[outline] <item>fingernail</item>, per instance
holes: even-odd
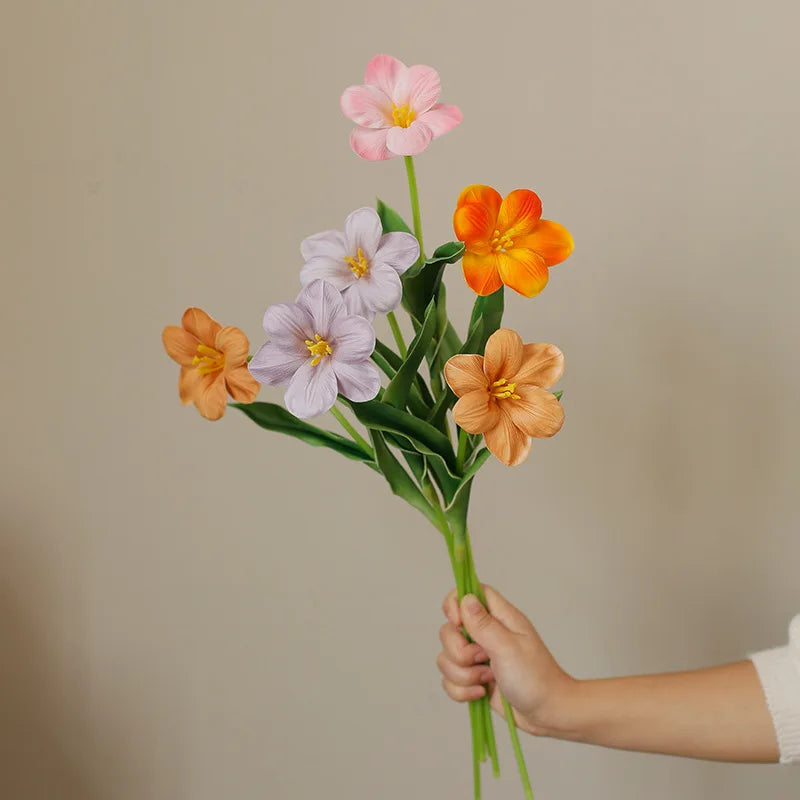
[[[463,604],[467,612],[474,615],[480,613],[482,606],[476,596],[469,594],[463,598]]]
[[[492,676],[491,670],[486,669],[481,672],[480,681],[483,684],[487,683],[491,680]]]
[[[474,661],[477,665],[478,664],[482,663],[488,660],[485,654],[481,652],[479,652],[479,653],[475,655]]]

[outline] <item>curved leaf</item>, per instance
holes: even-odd
[[[402,276],[403,286],[403,293],[402,304],[417,324],[422,325],[427,307],[431,300],[437,293],[445,266],[456,262],[462,257],[464,250],[464,242],[450,242],[439,247],[434,251],[433,255],[424,262],[406,271]]]
[[[376,207],[382,226],[383,232],[400,232],[413,233],[398,212],[385,204],[378,197]]]

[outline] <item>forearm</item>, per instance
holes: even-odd
[[[779,755],[775,732],[759,679],[751,661],[742,662],[693,671],[593,680],[574,681],[547,735],[615,748],[723,761],[744,762],[777,762]]]

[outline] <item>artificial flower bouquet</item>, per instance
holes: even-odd
[[[431,66],[409,66],[385,54],[369,61],[363,85],[348,87],[341,96],[341,110],[356,126],[350,134],[350,146],[359,157],[375,162],[403,156],[410,190],[412,227],[393,209],[381,203],[352,211],[340,229],[313,234],[301,242],[300,292],[294,301],[269,305],[262,321],[268,340],[250,357],[247,337],[237,327],[224,327],[199,308],[187,308],[180,326],[166,326],[162,340],[169,356],[180,365],[178,392],[183,404],[194,404],[202,416],[213,421],[222,417],[230,394],[236,407],[260,427],[292,436],[312,445],[327,447],[383,476],[393,492],[422,513],[444,538],[460,597],[471,592],[486,602],[473,561],[467,522],[470,493],[476,474],[491,455],[510,467],[521,464],[529,454],[532,438],[552,436],[561,428],[564,416],[559,393],[550,391],[563,372],[563,354],[552,343],[525,343],[518,333],[501,327],[505,285],[528,299],[540,293],[548,281],[548,268],[568,258],[574,246],[569,232],[558,223],[541,219],[541,200],[531,189],[516,189],[504,197],[487,185],[468,185],[456,200],[453,223],[456,240],[440,245],[428,256],[424,250],[414,157],[462,121],[459,108],[439,102],[440,78]],[[475,798],[480,798],[480,764],[490,758],[495,776],[500,772],[488,694],[470,703]],[[472,315],[460,334],[447,315],[444,273],[460,260],[466,284],[477,294]],[[533,796],[510,707],[503,697],[503,706],[526,798]],[[261,384],[285,386],[285,406],[255,401]],[[394,338],[393,346],[378,340],[372,323],[378,314],[386,314]],[[346,435],[335,434],[306,421],[330,411]],[[394,312],[401,307],[409,315],[414,337],[407,345]]]

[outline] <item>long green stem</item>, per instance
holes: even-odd
[[[399,324],[394,313],[395,312],[388,312],[387,317],[390,327],[401,357],[404,361],[407,355],[407,350]]]
[[[404,159],[407,173],[413,220],[414,234],[419,242],[420,250],[420,260],[425,259],[422,231],[421,218],[419,200],[414,161],[412,156],[405,156]]]
[[[332,414],[346,431],[350,434],[354,441],[358,444],[368,453],[374,458],[374,454],[372,449],[368,442],[362,437],[336,406],[333,406],[330,410]]]
[[[463,469],[465,460],[468,441],[468,434],[462,428],[458,428],[458,447],[456,467],[460,474]]]
[[[501,694],[502,703],[511,739],[526,800],[533,800],[534,795],[531,787],[526,765],[519,741],[516,725],[512,708],[506,698]]]

